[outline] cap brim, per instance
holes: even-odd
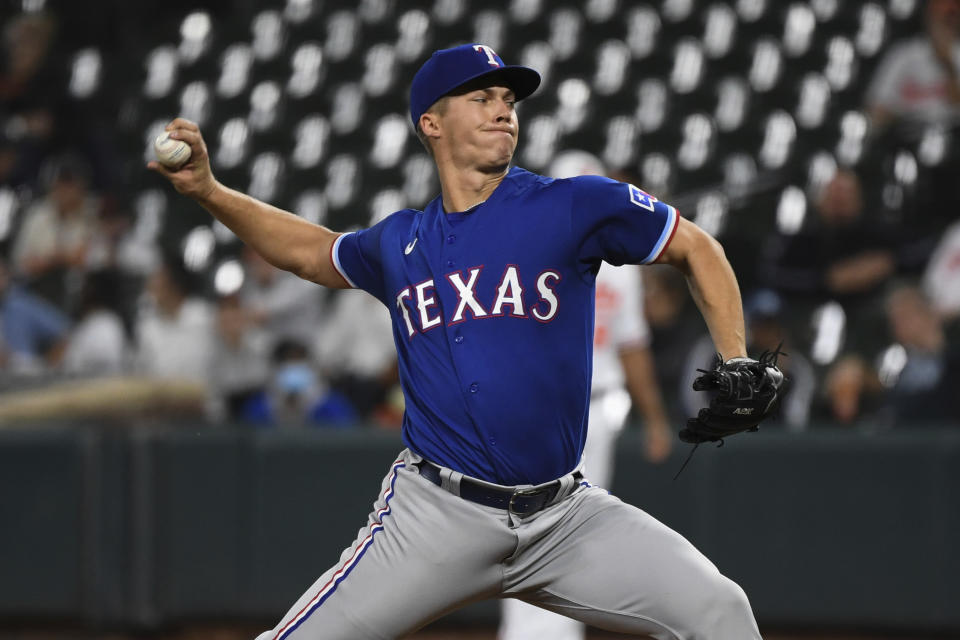
[[[522,100],[534,93],[541,83],[541,75],[533,69],[518,65],[511,65],[498,68],[472,76],[443,95],[452,95],[459,91],[482,81],[490,81],[490,85],[495,84],[502,80],[504,85],[513,90],[516,100]]]

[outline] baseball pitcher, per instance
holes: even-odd
[[[205,144],[196,124],[177,118],[166,129],[191,147],[190,161],[174,171],[153,161],[147,166],[168,178],[178,191],[196,200],[271,263],[324,286],[362,288],[390,309],[406,408],[403,424],[404,449],[389,467],[369,519],[335,565],[322,574],[262,640],[343,640],[400,638],[464,604],[483,599],[514,597],[604,629],[661,639],[755,639],[760,637],[746,594],[685,539],[644,512],[591,485],[581,469],[591,383],[595,279],[601,263],[668,263],[684,271],[722,359],[717,368],[701,378],[718,392],[717,400],[688,423],[683,435],[688,441],[712,440],[755,427],[776,402],[779,370],[746,357],[739,286],[719,244],[669,206],[632,185],[595,176],[555,181],[510,165],[520,133],[515,104],[535,91],[541,78],[532,68],[506,65],[489,46],[469,44],[435,52],[416,73],[409,93],[412,122],[436,164],[442,192],[422,210],[402,209],[366,230],[340,234],[225,187],[212,176]]]

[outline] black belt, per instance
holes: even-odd
[[[536,488],[500,489],[478,483],[466,477],[462,477],[459,484],[459,494],[462,498],[482,505],[505,510],[523,516],[535,513],[546,507],[557,495],[561,488],[560,479]],[[420,475],[438,486],[442,486],[440,467],[428,461],[424,460],[416,464]],[[582,478],[582,474],[578,471],[573,473],[575,484]]]

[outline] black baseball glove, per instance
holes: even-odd
[[[778,356],[782,354],[778,349],[772,352],[764,352],[758,360],[744,357],[735,358],[722,362],[718,354],[716,366],[711,371],[699,370],[701,374],[693,383],[694,390],[705,390],[714,392],[710,405],[699,410],[697,417],[689,419],[685,428],[680,431],[679,436],[682,441],[695,444],[718,441],[722,444],[723,438],[745,431],[756,431],[760,422],[774,411],[786,389],[784,375],[777,365]]]

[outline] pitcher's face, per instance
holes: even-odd
[[[517,146],[519,126],[516,112],[514,91],[504,86],[493,86],[471,90],[459,95],[448,96],[446,110],[439,116],[444,142],[458,166],[475,166],[486,169],[499,170],[509,165]]]

